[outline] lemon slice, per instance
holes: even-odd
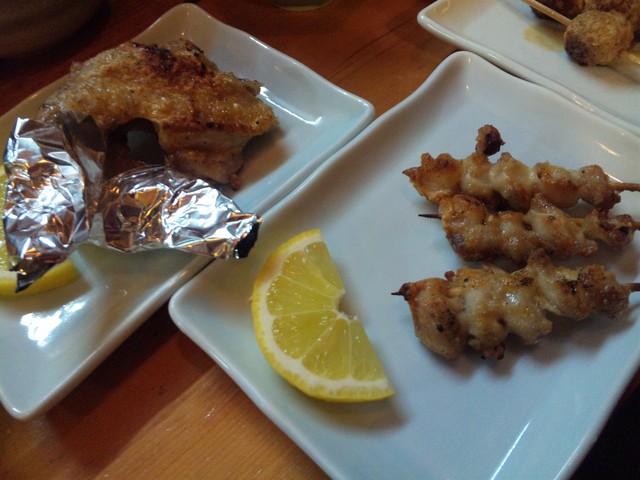
[[[266,359],[276,371],[290,383],[311,397],[337,402],[356,402],[382,399],[391,396],[394,391],[359,319],[347,315],[339,310],[339,303],[345,292],[344,285],[319,230],[311,230],[297,235],[276,249],[267,260],[257,276],[252,293],[252,310],[257,341]]]
[[[69,283],[78,278],[79,274],[71,260],[67,260],[49,270],[44,276],[36,281],[33,285],[17,294],[15,293],[17,278],[17,274],[10,271],[11,263],[8,257],[2,220],[0,222],[0,296],[5,296],[28,295],[60,287]],[[4,211],[7,178],[4,170],[0,165],[0,212]]]

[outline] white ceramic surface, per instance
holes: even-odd
[[[129,255],[88,247],[72,255],[83,275],[80,280],[64,288],[35,296],[14,299],[0,298],[0,399],[10,414],[18,418],[27,419],[44,412],[59,400],[84,378],[183,283],[206,264],[209,259],[168,251]],[[233,71],[240,76],[260,80],[265,86],[260,97],[270,104],[279,118],[280,128],[248,145],[246,167],[241,174],[243,185],[237,192],[228,192],[243,210],[262,213],[275,204],[319,165],[366,126],[373,119],[373,108],[369,103],[334,86],[304,66],[246,34],[219,22],[194,5],[183,4],[172,9],[139,36],[140,40],[160,43],[183,36],[195,42],[223,69]],[[39,105],[54,88],[55,83],[36,93],[0,118],[0,131],[4,142],[16,117],[33,115]]]
[[[635,133],[640,135],[640,68],[628,61],[622,60],[613,65],[605,67],[583,67],[569,60],[562,46],[563,27],[550,21],[546,22],[533,15],[529,6],[519,0],[438,0],[419,13],[418,22],[430,32],[462,48],[476,53],[510,72],[551,89],[586,109],[617,123]],[[635,52],[640,55],[640,48],[635,48]],[[503,97],[502,102],[510,100]],[[545,45],[551,42],[551,47]]]
[[[485,361],[472,351],[455,362],[444,361],[424,349],[415,337],[408,307],[401,297],[390,295],[406,281],[439,276],[463,264],[451,251],[438,222],[418,217],[419,213],[436,212],[436,208],[417,194],[401,171],[418,164],[421,153],[450,153],[460,159],[473,152],[477,128],[487,123],[495,124],[507,142],[504,149],[529,164],[547,160],[572,168],[596,161],[621,180],[640,181],[636,163],[640,138],[591,114],[542,87],[517,79],[471,53],[461,51],[449,57],[413,95],[381,117],[321,167],[293,193],[265,215],[261,237],[246,262],[212,264],[178,290],[170,302],[170,312],[177,325],[219,363],[261,409],[334,479],[540,479],[567,478],[586,453],[638,364],[640,356],[640,329],[636,297],[628,315],[612,320],[595,316],[579,324],[559,320],[552,334],[531,347],[510,339],[503,361]],[[398,393],[386,402],[349,405],[325,403],[305,397],[279,377],[265,361],[254,339],[249,299],[256,273],[274,247],[294,234],[312,228],[320,228],[345,281],[347,293],[343,309],[359,315]],[[638,281],[638,240],[622,254],[601,253],[591,261],[605,261],[622,281]],[[640,216],[639,193],[624,195],[620,209]]]

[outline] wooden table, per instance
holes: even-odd
[[[325,478],[324,472],[263,415],[219,367],[173,325],[165,306],[158,311],[93,373],[49,413],[27,423],[14,420],[5,411],[0,412],[0,479],[159,478]],[[196,3],[219,20],[249,33],[303,63],[341,87],[372,102],[380,115],[414,91],[444,58],[454,51],[453,46],[436,39],[416,24],[416,16],[430,1],[404,0],[369,2],[362,0],[333,0],[329,5],[311,12],[290,12],[273,7],[268,0],[204,0]],[[115,0],[107,1],[90,24],[62,44],[43,55],[21,60],[0,60],[0,112],[4,112],[35,91],[66,73],[72,61],[81,61],[133,37],[179,1],[171,0],[135,2]],[[636,478],[625,473],[639,474],[640,426],[635,414],[640,412],[640,392],[630,388],[594,447],[574,476],[575,480],[608,471],[608,478]]]

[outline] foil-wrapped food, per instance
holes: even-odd
[[[104,134],[91,116],[66,112],[56,117],[56,122],[51,124],[29,119],[19,118],[8,141],[4,157],[4,165],[8,179],[3,219],[8,252],[15,261],[13,270],[17,272],[17,291],[25,289],[55,265],[65,260],[84,242],[131,253],[158,248],[177,249],[221,259],[246,257],[255,242],[261,219],[255,214],[242,212],[238,206],[209,182],[192,177],[167,167],[150,165],[129,170],[112,178],[105,178],[103,172],[106,150]]]

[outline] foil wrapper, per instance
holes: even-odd
[[[149,166],[130,170],[105,182],[89,242],[126,252],[135,252],[159,248],[176,249],[217,258],[240,258],[246,256],[256,240],[260,219],[256,214],[242,212],[235,203],[206,181],[188,176],[162,166]]]
[[[233,201],[208,182],[188,176],[163,166],[138,167],[109,179],[104,179],[103,170],[106,154],[106,142],[103,133],[91,117],[68,112],[59,116],[55,125],[19,118],[7,143],[4,158],[4,165],[8,179],[3,220],[8,253],[16,263],[12,269],[18,273],[16,291],[24,290],[55,265],[64,261],[82,244],[88,243],[129,253],[162,248],[177,249],[214,258],[242,258],[248,254],[256,240],[261,218],[255,214],[242,212]]]

